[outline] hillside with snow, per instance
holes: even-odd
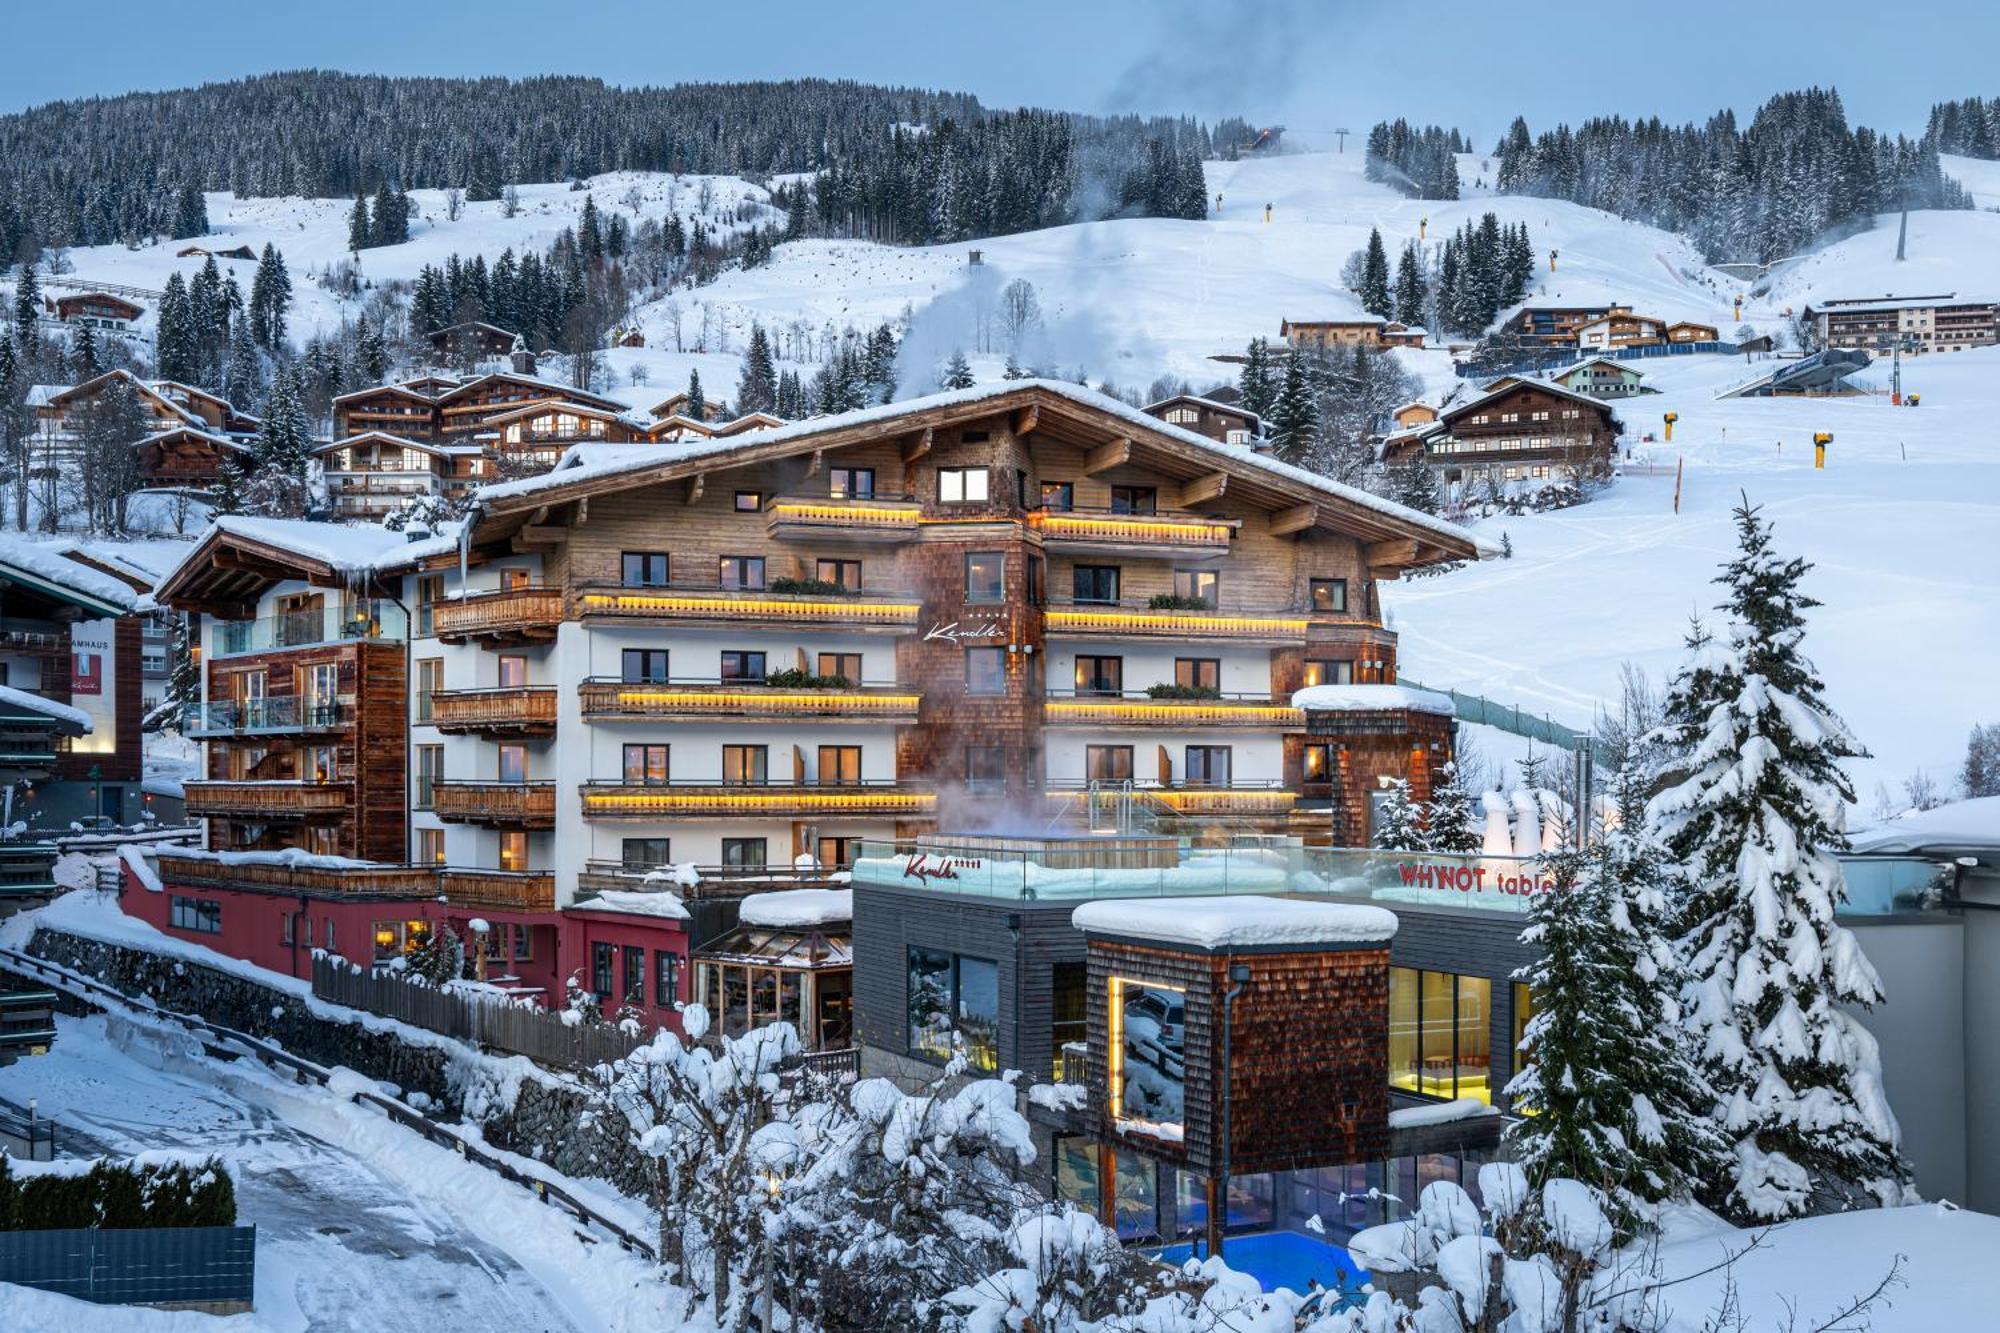
[[[1658,394],[1621,403],[1632,464],[1607,494],[1582,509],[1485,523],[1511,540],[1515,558],[1395,587],[1388,596],[1414,679],[1489,695],[1579,726],[1616,690],[1620,663],[1637,660],[1658,679],[1676,658],[1689,615],[1715,601],[1708,579],[1732,546],[1729,511],[1744,493],[1778,519],[1779,542],[1817,562],[1812,590],[1824,601],[1808,647],[1828,678],[1830,696],[1876,755],[1854,766],[1865,804],[1878,780],[1894,788],[1919,767],[1942,780],[1956,767],[1970,725],[1999,718],[1970,665],[2000,659],[1994,534],[2000,527],[2000,465],[1987,424],[2000,399],[2000,349],[1912,361],[1906,374],[1923,407],[1892,409],[1885,394],[1840,401],[1714,400],[1714,392],[1755,372],[1740,359],[1706,357],[1640,363]],[[1828,296],[1921,291],[2000,293],[2000,215],[1985,211],[1912,213],[1908,261],[1895,262],[1895,218],[1782,264],[1753,284],[1711,270],[1688,242],[1658,229],[1565,202],[1487,194],[1479,155],[1463,156],[1464,200],[1413,201],[1363,177],[1361,154],[1316,152],[1207,164],[1209,190],[1222,204],[1211,220],[1115,219],[944,246],[900,248],[859,241],[809,240],[780,245],[772,262],[632,311],[649,346],[608,354],[613,392],[643,406],[699,369],[712,394],[734,389],[737,357],[753,319],[800,343],[846,326],[910,319],[899,371],[903,396],[932,391],[936,365],[963,348],[981,379],[997,378],[1006,355],[996,316],[999,290],[1016,277],[1037,287],[1044,319],[1021,354],[1027,363],[1134,391],[1169,373],[1205,388],[1235,373],[1213,357],[1277,332],[1280,319],[1349,315],[1359,309],[1338,278],[1343,262],[1379,227],[1392,254],[1421,231],[1431,243],[1488,210],[1528,225],[1539,255],[1531,303],[1628,302],[1643,312],[1734,327],[1734,298],[1744,296],[1743,321],[1776,332],[1789,310]],[[498,203],[472,204],[453,222],[441,191],[418,191],[410,243],[362,252],[364,282],[405,281],[449,256],[546,246],[580,211],[585,191],[531,184],[511,219]],[[345,258],[348,200],[239,200],[219,193],[208,198],[218,240],[284,249],[298,294],[294,336],[330,328],[360,309],[312,281]],[[656,220],[672,210],[719,228],[777,219],[763,187],[734,179],[618,172],[586,182],[598,208]],[[168,245],[71,251],[74,276],[157,287],[182,261]],[[1435,397],[1458,382],[1442,349],[1399,353]],[[2000,201],[2000,164],[1949,160],[1983,205]],[[1808,441],[1816,429],[1836,433],[1830,468],[1813,471]],[[1681,414],[1673,447],[1644,443],[1669,409]],[[1674,466],[1685,463],[1681,510],[1673,511]],[[1886,389],[1886,365],[1868,379]]]

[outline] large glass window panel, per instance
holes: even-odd
[[[1452,1096],[1473,1097],[1490,1103],[1492,1090],[1491,1047],[1491,982],[1485,977],[1461,976],[1457,978],[1457,1084]]]
[[[780,971],[775,974],[778,981],[778,1004],[777,1019],[801,1030],[801,1017],[804,976],[798,972]]]
[[[1448,1099],[1454,1096],[1455,1059],[1453,1036],[1456,994],[1453,974],[1426,971],[1421,974],[1420,994],[1422,1031],[1419,1092]]]
[[[749,984],[747,968],[739,966],[727,966],[722,969],[723,992],[722,1016],[725,1035],[740,1035],[749,1029]]]
[[[999,988],[996,963],[990,961],[961,957],[958,961],[957,1023],[969,1065],[974,1070],[990,1072],[998,1068],[997,1042],[999,1013]]]
[[[1419,971],[1411,968],[1393,966],[1390,970],[1389,1000],[1389,1082],[1392,1087],[1412,1092],[1418,1091],[1420,1082],[1419,1037],[1420,1033],[1418,983]]]
[[[1057,1198],[1076,1204],[1095,1217],[1099,1207],[1098,1148],[1090,1139],[1080,1136],[1060,1136],[1055,1143],[1054,1177]]]
[[[1121,1238],[1158,1235],[1158,1192],[1156,1167],[1152,1161],[1132,1153],[1120,1152],[1114,1156],[1114,1205],[1117,1231]]]
[[[950,1056],[952,956],[948,953],[911,947],[908,954],[908,983],[907,1006],[909,1048],[913,1053],[943,1059]]]
[[[1114,1117],[1178,1129],[1185,1120],[1185,995],[1178,989],[1115,977],[1110,981],[1116,1039],[1111,1044],[1111,1090]]]

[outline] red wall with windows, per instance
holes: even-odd
[[[629,1004],[654,1025],[679,1031],[679,1016],[672,1004],[685,1001],[690,983],[686,921],[588,910],[546,913],[477,912],[428,900],[303,898],[270,893],[165,884],[164,892],[149,891],[127,871],[121,896],[122,910],[165,934],[285,975],[310,980],[312,949],[323,948],[356,962],[374,958],[378,925],[446,920],[474,954],[473,919],[485,920],[489,928],[488,979],[514,977],[520,985],[542,987],[545,1005],[560,1007],[571,974],[587,989],[597,989],[598,946],[609,949],[610,985],[602,1007],[608,1015]],[[627,997],[627,965],[638,967],[639,993]],[[528,931],[527,958],[515,955],[516,931]],[[673,993],[662,990],[662,956],[670,960],[665,979]]]

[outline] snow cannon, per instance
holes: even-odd
[[[1271,221],[1273,206],[1267,202],[1264,212],[1264,220],[1267,225]]]
[[[1664,437],[1666,442],[1672,442],[1673,428],[1678,419],[1678,413],[1670,411],[1663,414],[1664,428]]]
[[[1419,238],[1420,242],[1426,240],[1428,219],[1425,215],[1424,217],[1420,217],[1419,228],[1420,226]]]
[[[1742,300],[1742,295],[1739,293],[1734,296],[1734,313],[1733,317],[1734,321],[1740,322],[1741,318]]]
[[[1832,442],[1834,437],[1831,432],[1816,432],[1813,437],[1815,452],[1815,470],[1824,469],[1827,449]]]
[[[1549,267],[1552,275],[1556,270],[1558,255],[1558,251],[1552,248],[1549,253]]]
[[[1908,395],[1908,406],[1913,407],[1919,406],[1921,395],[1917,393],[1912,393]]]

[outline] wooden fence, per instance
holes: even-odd
[[[383,1015],[452,1038],[527,1057],[552,1068],[583,1069],[620,1059],[652,1038],[649,1030],[636,1035],[602,1024],[565,1024],[560,1014],[533,1006],[472,997],[462,992],[411,983],[385,973],[354,969],[346,963],[323,955],[314,958],[312,985],[314,995],[330,1002]]]

